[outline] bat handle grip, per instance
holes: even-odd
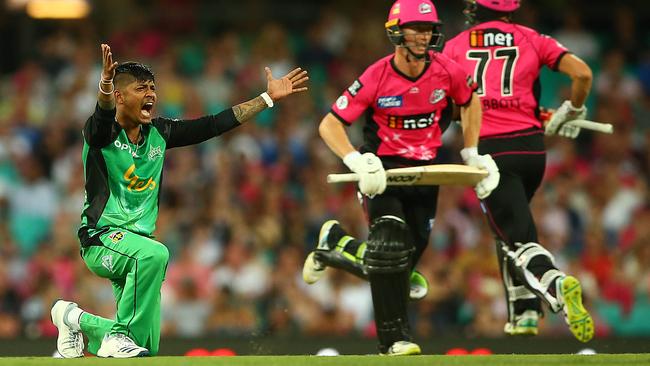
[[[358,182],[360,178],[358,174],[354,173],[347,173],[343,174],[329,174],[327,177],[327,183],[335,183],[354,182]]]

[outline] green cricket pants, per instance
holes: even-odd
[[[82,333],[88,337],[88,351],[96,355],[105,334],[122,333],[131,338],[137,345],[147,348],[152,355],[157,355],[159,348],[161,320],[160,315],[160,293],[169,258],[169,251],[163,244],[147,237],[121,229],[112,229],[100,235],[99,239],[103,245],[89,246],[82,249],[82,256],[88,268],[95,274],[111,281],[117,306],[116,320],[111,320],[85,312],[81,317],[80,322]]]

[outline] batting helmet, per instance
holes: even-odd
[[[391,8],[385,26],[389,40],[396,46],[404,47],[404,35],[401,27],[417,24],[433,25],[433,35],[429,47],[431,49],[441,49],[444,38],[439,28],[443,23],[439,20],[435,5],[429,0],[397,0]]]
[[[476,3],[482,6],[495,11],[502,12],[512,12],[516,10],[520,7],[520,0],[476,0]]]

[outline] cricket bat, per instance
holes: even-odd
[[[566,122],[566,123],[580,128],[599,132],[608,134],[612,134],[614,130],[612,124],[608,123],[603,123],[595,122],[587,120],[574,120]]]
[[[416,185],[457,185],[474,186],[488,175],[488,171],[460,164],[437,164],[414,167],[398,168],[386,170],[387,185],[397,185],[401,186]],[[327,177],[327,183],[358,182],[359,176],[355,173],[347,173],[345,174],[329,174]]]

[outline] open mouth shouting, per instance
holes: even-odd
[[[154,107],[154,103],[152,101],[148,101],[143,104],[141,108],[141,115],[144,120],[151,120],[152,116],[152,112]]]

